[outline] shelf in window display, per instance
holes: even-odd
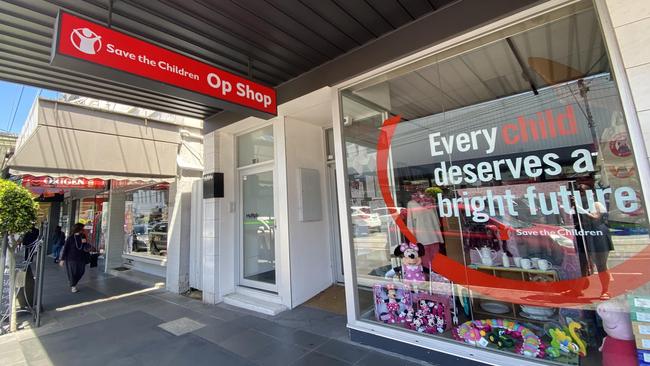
[[[516,267],[491,266],[479,264],[473,264],[468,267],[483,270],[494,270],[508,272],[518,272],[532,274],[543,274],[553,276],[557,276],[558,274],[557,270],[553,269],[546,270],[534,269],[536,268],[527,269]]]

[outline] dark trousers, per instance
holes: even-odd
[[[76,286],[79,281],[83,276],[85,272],[86,262],[70,261],[66,261],[65,263],[68,280],[71,287]]]

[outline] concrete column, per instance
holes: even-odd
[[[203,254],[203,269],[202,273],[203,297],[202,299],[204,303],[214,304],[220,302],[221,298],[219,284],[219,269],[218,228],[219,198],[202,199],[203,207],[203,228],[202,232]],[[204,137],[204,174],[212,173],[217,171],[216,152],[218,149],[217,138],[217,134],[213,132]]]
[[[170,292],[179,293],[183,293],[189,290],[190,249],[191,213],[191,195],[193,182],[199,178],[196,177],[179,177],[170,189],[170,212],[168,238],[166,278],[167,288]]]
[[[125,220],[125,207],[126,193],[111,190],[109,200],[108,211],[108,218],[106,238],[105,259],[105,266],[104,271],[108,271],[122,265],[122,256],[124,248],[125,240],[124,226]]]

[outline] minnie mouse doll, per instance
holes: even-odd
[[[422,258],[425,254],[425,247],[420,243],[403,243],[394,249],[394,256],[401,258],[401,266],[393,268],[386,273],[385,278],[393,278],[396,276],[402,279],[407,283],[415,283],[428,281],[430,270],[422,265]]]

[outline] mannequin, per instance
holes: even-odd
[[[433,200],[422,192],[419,191],[411,195],[411,199],[407,205],[407,225],[409,229],[415,236],[418,242],[422,243],[425,248],[425,254],[422,258],[422,262],[424,266],[429,267],[434,256],[439,250],[439,246],[444,242],[437,213],[433,205]]]

